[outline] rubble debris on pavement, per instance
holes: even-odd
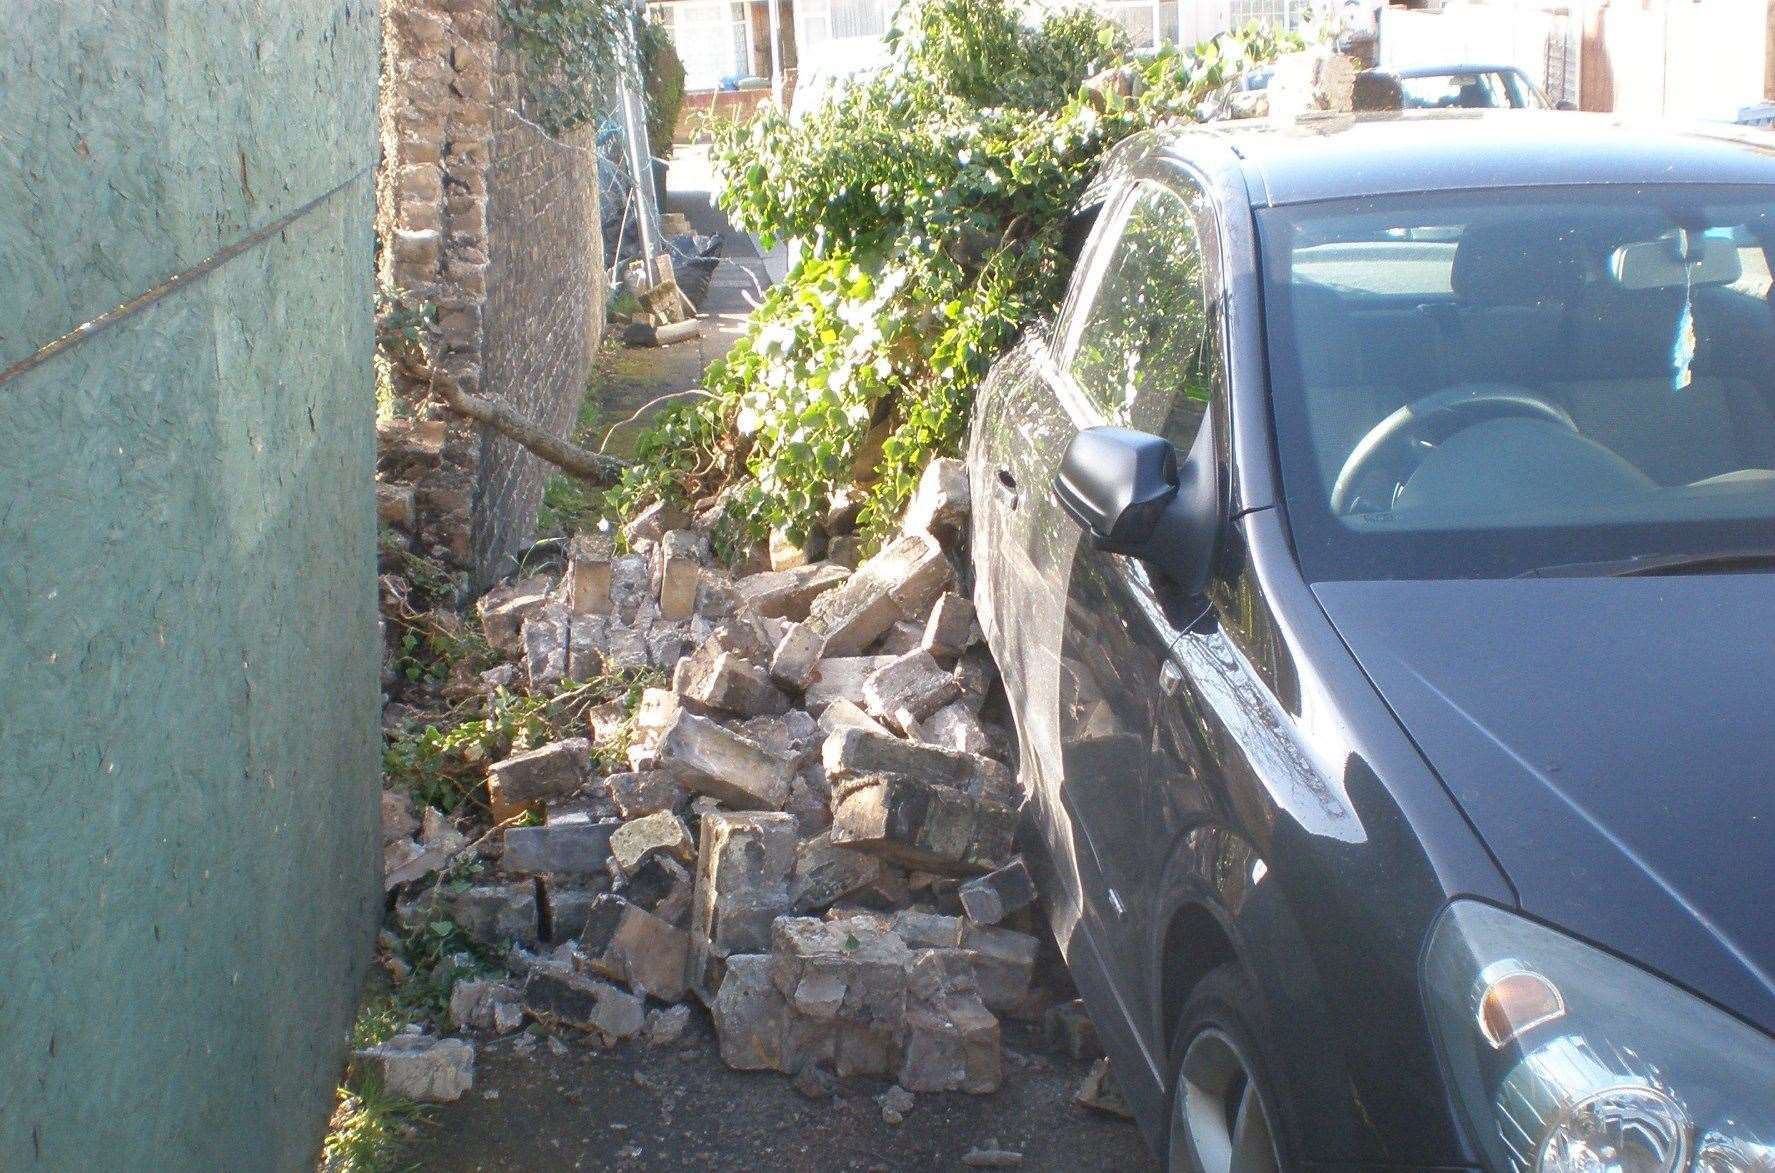
[[[474,1048],[470,1043],[458,1038],[438,1038],[418,1033],[400,1033],[382,1043],[355,1051],[352,1059],[354,1068],[373,1077],[389,1096],[417,1102],[443,1103],[456,1100],[472,1087],[474,1072]]]
[[[1053,1043],[1075,1057],[1096,1053],[1095,1035],[1070,993],[1038,982],[1037,894],[1016,844],[1020,793],[1011,733],[989,701],[997,676],[966,593],[967,477],[959,461],[937,460],[924,474],[901,527],[875,555],[843,564],[773,543],[774,569],[737,576],[716,563],[697,512],[656,502],[615,534],[579,534],[565,544],[562,572],[494,587],[475,605],[487,644],[508,661],[475,686],[571,690],[599,673],[643,673],[627,703],[604,701],[584,714],[586,732],[506,754],[485,766],[487,832],[385,791],[381,819],[396,922],[412,933],[447,919],[485,957],[502,958],[510,973],[465,972],[448,992],[448,1029],[491,1038],[518,1032],[524,1021],[605,1047],[633,1039],[664,1047],[682,1038],[699,1002],[712,1018],[721,1058],[734,1069],[779,1071],[809,1096],[827,1097],[854,1075],[893,1081],[878,1101],[884,1121],[903,1122],[923,1092],[991,1093],[1008,1077],[1000,1024],[1006,1015],[1040,1021]],[[469,1043],[404,1034],[359,1058],[435,1099],[460,1096],[473,1079]],[[964,1164],[1015,1166],[1022,1155],[986,1142]]]
[[[1134,1116],[1115,1080],[1109,1061],[1106,1057],[1097,1060],[1075,1094],[1075,1102],[1085,1107],[1114,1116],[1132,1120]]]

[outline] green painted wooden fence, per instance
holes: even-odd
[[[0,1170],[312,1170],[379,904],[375,817],[377,706],[370,299],[378,16],[371,0],[8,0],[0,34]]]

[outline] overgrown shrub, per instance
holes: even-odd
[[[499,0],[498,8],[504,41],[520,55],[522,85],[529,117],[555,135],[600,116],[606,101],[607,84],[620,62],[628,60],[634,41],[632,9],[624,0]]]
[[[662,159],[672,154],[674,132],[684,100],[686,71],[669,35],[664,28],[649,22],[642,25],[640,37],[641,60],[645,90],[648,137],[652,154]]]
[[[1119,29],[1084,11],[1068,11],[1026,28],[1010,0],[916,0],[898,18],[890,68],[797,121],[768,106],[751,122],[716,129],[713,156],[722,184],[721,204],[737,224],[766,240],[798,238],[807,246],[802,260],[753,315],[746,334],[706,375],[711,397],[667,409],[616,496],[632,504],[657,493],[693,502],[727,484],[730,534],[755,538],[776,527],[799,539],[821,521],[833,496],[863,475],[865,533],[878,535],[897,515],[924,463],[960,442],[975,386],[1027,322],[1054,307],[1070,269],[1061,245],[1068,215],[1106,150],[1131,134],[1169,119],[1199,118],[1205,97],[1237,72],[1276,55],[1284,38],[1256,27],[1190,48],[1133,59]],[[1121,70],[1126,87],[1081,85],[1106,67]],[[878,457],[867,441],[887,429]]]

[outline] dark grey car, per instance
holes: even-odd
[[[981,391],[970,443],[978,604],[1018,724],[1037,866],[1056,934],[1148,1137],[1175,1169],[1435,1168],[1759,1171],[1775,1168],[1775,577],[1775,314],[1775,152],[1764,138],[1638,129],[1580,115],[1512,113],[1204,129],[1141,137],[1119,147],[1079,214],[1095,217],[1065,307],[997,367]]]

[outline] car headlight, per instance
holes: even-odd
[[[1529,1173],[1775,1173],[1775,1040],[1635,966],[1508,911],[1465,900],[1446,909],[1433,931],[1424,971],[1426,995],[1457,1111],[1492,1168]]]

